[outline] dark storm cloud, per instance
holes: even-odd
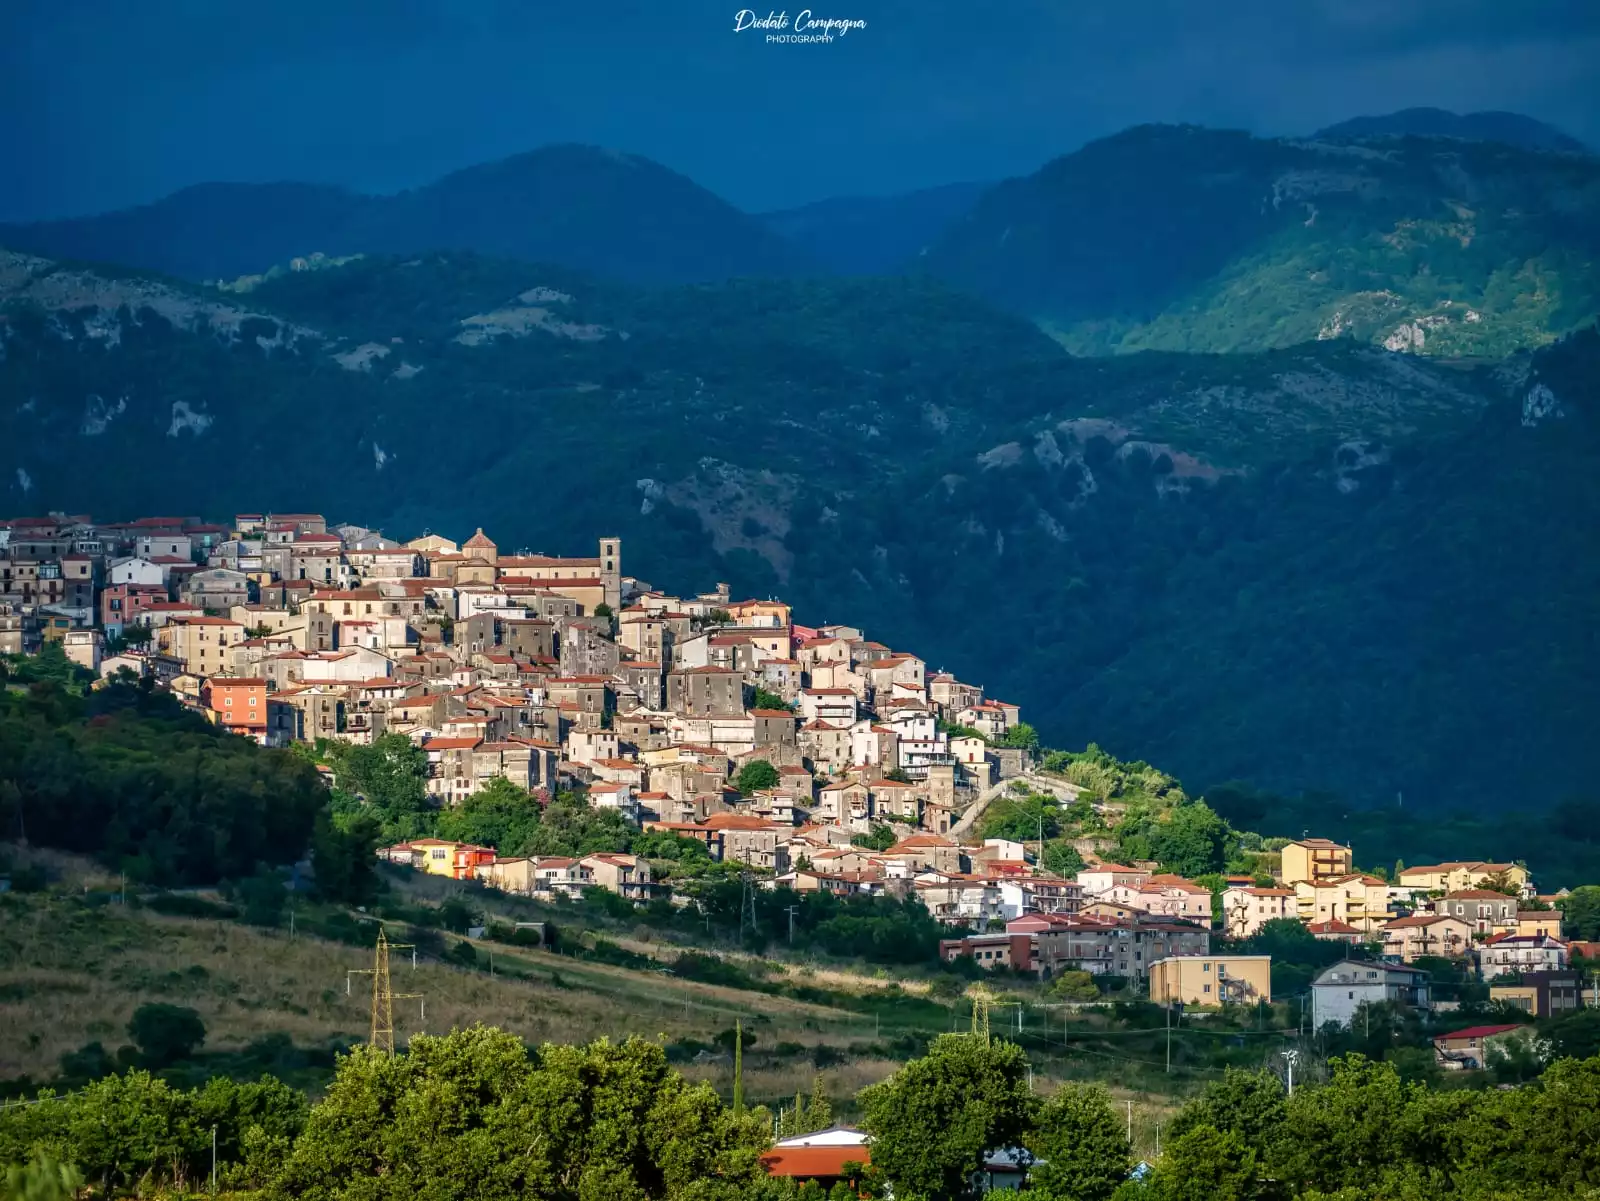
[[[734,11],[753,0],[591,4],[498,0],[292,0],[248,5],[227,0],[15,0],[0,11],[0,219],[89,211],[145,200],[200,179],[312,179],[383,191],[417,184],[453,168],[560,140],[598,143],[651,155],[752,209],[847,192],[880,192],[953,180],[1019,174],[1092,138],[1141,121],[1189,121],[1292,134],[1353,115],[1415,105],[1524,111],[1599,143],[1600,3],[1463,0],[1229,0],[1018,1],[972,6],[953,0],[810,0],[818,15],[865,18],[869,26],[828,46],[773,46],[732,30]]]

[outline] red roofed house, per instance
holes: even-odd
[[[761,1163],[770,1176],[789,1178],[801,1184],[812,1180],[823,1190],[831,1190],[834,1185],[842,1183],[858,1191],[862,1173],[860,1169],[870,1162],[870,1148],[864,1143],[804,1145],[785,1145],[791,1140],[787,1140],[761,1156]]]
[[[493,864],[496,856],[493,848],[432,838],[423,838],[389,847],[379,852],[380,857],[397,864],[406,864],[428,873],[458,879],[476,878],[478,866]]]
[[[1435,1036],[1433,1042],[1437,1061],[1441,1067],[1453,1070],[1476,1070],[1486,1066],[1488,1049],[1525,1027],[1513,1024],[1475,1026]]]

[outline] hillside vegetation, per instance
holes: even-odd
[[[1038,320],[1076,354],[1163,350],[1197,353],[1257,351],[1311,341],[1344,338],[1427,355],[1500,355],[1548,343],[1600,314],[1600,157],[1534,151],[1497,142],[1412,137],[1298,142],[1195,127],[1147,126],[1109,137],[990,190],[920,261],[925,271]]]
[[[109,515],[312,508],[402,534],[485,526],[502,545],[560,553],[596,529],[626,538],[630,572],[672,586],[725,578],[742,594],[783,594],[809,622],[849,621],[1022,705],[1048,741],[1153,759],[1201,789],[1236,778],[1285,794],[1323,789],[1356,804],[1499,806],[1509,788],[1534,808],[1586,790],[1600,765],[1586,714],[1596,580],[1595,336],[1496,363],[1446,363],[1333,341],[1259,354],[1072,359],[1030,325],[924,280],[746,281],[655,291],[597,282],[560,270],[455,255],[357,262],[280,275],[240,293],[7,257],[0,267],[0,393],[0,485],[12,511],[56,508]],[[283,414],[326,415],[339,436],[308,438]]]

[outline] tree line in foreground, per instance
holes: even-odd
[[[215,1141],[219,1186],[311,1201],[537,1198],[552,1201],[819,1201],[828,1194],[813,1183],[768,1178],[759,1158],[771,1144],[771,1114],[725,1105],[710,1084],[688,1082],[669,1066],[662,1046],[646,1040],[530,1049],[509,1032],[476,1026],[440,1037],[418,1036],[400,1056],[359,1048],[341,1060],[332,1087],[316,1104],[271,1077],[243,1085],[219,1079],[186,1092],[138,1070],[0,1111],[0,1165],[9,1165],[12,1191],[63,1197],[86,1185],[101,1195],[192,1189],[207,1183]],[[862,1125],[871,1135],[870,1164],[854,1165],[832,1195],[893,1197],[900,1201],[968,1201],[979,1194],[985,1152],[1011,1147],[1029,1167],[1030,1192],[1042,1201],[1495,1201],[1600,1197],[1600,1059],[1558,1061],[1537,1084],[1499,1091],[1432,1090],[1358,1054],[1336,1059],[1327,1082],[1287,1092],[1273,1073],[1230,1071],[1188,1104],[1168,1126],[1164,1155],[1136,1180],[1122,1116],[1100,1085],[1067,1084],[1047,1097],[1034,1092],[1026,1055],[1012,1043],[945,1034],[893,1076],[858,1094]]]

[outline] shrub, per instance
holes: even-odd
[[[146,1066],[158,1069],[188,1058],[205,1042],[206,1029],[198,1013],[190,1008],[158,1003],[146,1003],[135,1010],[127,1028]]]

